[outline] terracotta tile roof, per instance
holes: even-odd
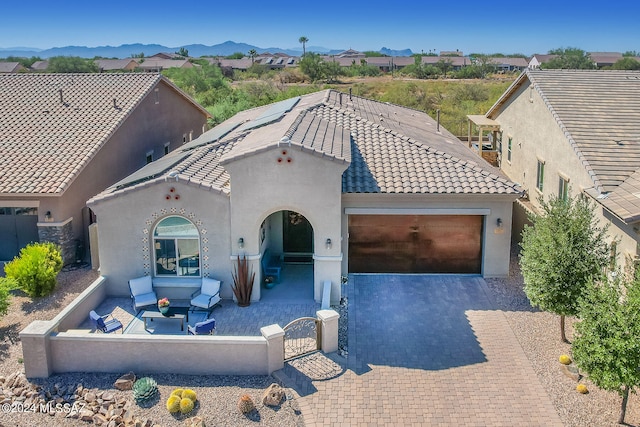
[[[204,134],[191,144],[192,154],[172,166],[167,166],[164,173],[151,175],[146,182],[137,181],[133,186],[109,189],[94,198],[90,203],[164,179],[169,171],[174,171],[181,182],[187,181],[212,190],[228,193],[232,187],[225,164],[286,143],[305,151],[320,154],[322,158],[350,164],[343,175],[342,191],[346,193],[507,194],[516,197],[521,193],[519,187],[505,178],[499,170],[480,159],[452,134],[441,127],[425,113],[398,106],[328,90],[303,96],[290,111],[259,127],[247,126],[277,104],[244,111]]]
[[[0,194],[61,194],[138,104],[163,78],[155,74],[128,73],[124,74],[14,74],[0,75]]]
[[[626,221],[640,216],[640,203],[636,200],[640,194],[640,182],[637,178],[640,170],[640,71],[600,70],[526,70],[486,114],[491,117],[517,88],[524,84],[532,84],[545,102],[548,108],[592,179],[594,186],[593,193],[597,200]]]

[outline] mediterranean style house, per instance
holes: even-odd
[[[331,301],[339,301],[342,274],[364,272],[449,273],[508,276],[512,206],[522,191],[424,112],[328,90],[241,112],[166,156],[149,164],[89,200],[88,205],[96,214],[101,274],[108,279],[110,295],[128,295],[128,279],[150,274],[155,282],[195,285],[202,276],[223,280],[222,296],[230,299],[233,267],[238,256],[246,257],[256,275],[256,283],[263,283],[262,268],[273,260],[306,262],[313,271],[314,300],[319,301],[326,282],[331,282]],[[261,285],[253,288],[252,300],[260,299]],[[281,280],[286,281],[286,269]]]
[[[204,132],[209,114],[168,80],[157,74],[0,74],[0,261],[8,261],[18,254],[21,248],[34,241],[52,241],[61,245],[65,263],[77,261],[87,249],[88,227],[95,219],[86,206],[86,200],[146,164],[163,156]]]
[[[469,116],[471,123],[488,131],[492,137],[492,147],[497,153],[501,170],[526,191],[529,201],[518,205],[514,212],[514,223],[519,224],[513,235],[519,235],[525,211],[538,211],[540,197],[547,199],[552,196],[565,197],[581,194],[594,200],[600,224],[610,223],[609,237],[613,243],[618,265],[622,265],[628,258],[637,259],[640,224],[640,72],[607,70],[530,70],[521,74],[484,116]]]

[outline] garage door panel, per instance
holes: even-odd
[[[377,272],[448,273],[481,273],[482,226],[483,216],[372,215],[351,215],[349,219],[349,272]]]

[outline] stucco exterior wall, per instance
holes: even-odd
[[[340,241],[341,201],[341,177],[348,164],[323,158],[321,153],[313,154],[294,147],[275,147],[271,149],[234,160],[224,165],[230,173],[232,185],[231,200],[231,232],[232,254],[243,253],[252,260],[254,271],[260,272],[258,256],[260,249],[259,231],[261,223],[272,213],[284,210],[290,210],[302,214],[310,223],[313,229],[314,243],[314,300],[321,301],[322,283],[326,280],[332,280],[332,301],[339,302],[340,290],[341,262],[342,258]],[[245,243],[242,251],[235,244],[241,236]],[[260,286],[254,288],[253,299],[259,299]],[[325,242],[328,237],[335,243],[330,248],[326,247]],[[260,284],[262,279],[257,273],[256,279]],[[278,157],[284,161],[278,162]]]
[[[482,277],[507,277],[509,272],[510,242],[511,238],[513,195],[506,196],[502,195],[489,196],[471,195],[412,195],[390,194],[344,194],[342,200],[343,212],[350,208],[370,209],[377,208],[389,209],[394,214],[403,214],[403,210],[412,214],[437,215],[444,214],[480,215],[484,215],[482,258]],[[342,216],[342,250],[344,254],[342,265],[342,270],[345,275],[348,271],[348,216],[345,212]],[[502,221],[502,226],[498,228],[497,223],[499,217]]]
[[[558,195],[560,175],[569,181],[570,195],[574,197],[594,185],[578,154],[567,138],[550,110],[538,92],[528,84],[523,84],[497,114],[491,117],[499,123],[503,132],[501,160],[501,170],[512,180],[518,183],[527,191],[530,201],[534,208],[540,208],[538,197],[543,196],[545,200]],[[604,211],[601,206],[596,204],[595,212],[602,226],[610,222],[609,240],[619,239],[618,250],[618,262],[622,263],[626,255],[635,256],[638,237],[632,226],[626,225],[616,219],[612,221],[611,215]],[[542,192],[536,188],[537,178],[537,160],[544,161],[544,179]],[[508,137],[512,138],[511,162],[507,159]]]
[[[179,181],[171,180],[147,184],[144,188],[131,191],[91,206],[97,215],[98,231],[98,239],[100,247],[100,273],[108,278],[109,288],[108,295],[129,295],[128,280],[148,274],[154,275],[154,259],[152,247],[154,228],[161,219],[171,215],[183,216],[196,225],[200,234],[201,273],[225,282],[221,290],[222,298],[231,298],[232,264],[230,257],[229,222],[229,199],[226,195],[196,187]]]

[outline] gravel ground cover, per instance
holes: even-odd
[[[585,395],[575,392],[576,382],[563,374],[557,358],[562,354],[571,354],[569,345],[560,341],[558,316],[538,311],[531,307],[522,289],[523,285],[514,249],[512,253],[511,275],[506,279],[486,279],[490,295],[505,315],[530,360],[539,380],[547,392],[566,426],[616,426],[621,400],[617,394],[600,390],[584,378],[580,382],[588,385],[589,393]],[[189,418],[202,417],[208,426],[240,426],[253,425],[276,426],[304,426],[303,418],[289,389],[285,389],[289,398],[278,408],[265,407],[260,403],[263,390],[276,380],[270,376],[210,376],[154,375],[160,392],[151,405],[138,406],[134,403],[131,407],[137,419],[164,426],[182,426],[188,417],[170,415],[165,408],[165,402],[173,389],[188,387],[196,391],[199,401]],[[0,377],[24,371],[21,361],[22,351],[18,334],[32,320],[49,320],[97,278],[97,273],[83,266],[75,269],[67,269],[60,274],[58,287],[52,296],[33,300],[18,291],[14,293],[9,313],[0,319]],[[74,373],[54,376],[48,379],[32,381],[45,388],[50,388],[55,384],[70,386],[81,384],[86,388],[105,390],[130,399],[132,393],[114,390],[113,385],[119,374]],[[0,413],[0,426],[87,426],[88,422],[40,413]],[[348,357],[346,334],[348,302],[345,298],[337,309],[342,315],[339,328],[339,352]],[[640,400],[636,394],[630,396],[626,417],[627,425],[640,427]],[[247,416],[241,415],[236,408],[239,397],[245,393],[251,396],[257,404],[257,410]],[[568,318],[567,324],[568,339],[572,340],[574,319]],[[504,367],[508,370],[508,360]]]
[[[587,385],[589,394],[580,394],[575,390],[577,382],[562,373],[561,366],[557,359],[563,354],[571,355],[571,345],[560,341],[560,323],[559,316],[539,311],[531,307],[523,289],[523,280],[519,268],[516,248],[512,248],[510,277],[502,279],[486,279],[491,295],[499,309],[503,311],[511,327],[528,357],[542,385],[550,397],[565,426],[570,427],[599,426],[597,427],[616,426],[620,411],[621,399],[617,393],[607,392],[599,389],[586,378],[582,378],[579,382]],[[640,399],[633,393],[629,399],[625,420],[628,426],[640,426]],[[575,318],[567,318],[566,326],[567,340],[572,341]]]
[[[53,376],[47,379],[31,381],[48,391],[55,385],[74,388],[80,383],[85,388],[108,391],[119,397],[130,399],[132,415],[144,425],[183,426],[188,419],[201,417],[207,426],[248,426],[253,425],[276,426],[304,426],[304,421],[293,395],[289,389],[285,388],[287,397],[279,407],[262,406],[262,395],[267,386],[277,382],[272,376],[209,376],[167,375],[152,375],[158,384],[159,394],[149,404],[140,406],[133,402],[132,391],[117,391],[113,386],[116,379],[125,372],[118,374],[75,373]],[[57,288],[51,296],[34,300],[20,292],[14,292],[8,314],[0,319],[0,376],[7,377],[16,372],[24,372],[19,332],[33,320],[50,320],[99,276],[87,266],[70,269],[66,268],[59,275]],[[68,418],[65,413],[9,412],[2,410],[0,414],[0,427],[14,427],[88,426],[91,422]],[[192,388],[197,394],[198,402],[189,416],[170,414],[165,407],[165,402],[175,388]],[[244,393],[251,396],[257,408],[246,416],[237,411],[237,402]]]

